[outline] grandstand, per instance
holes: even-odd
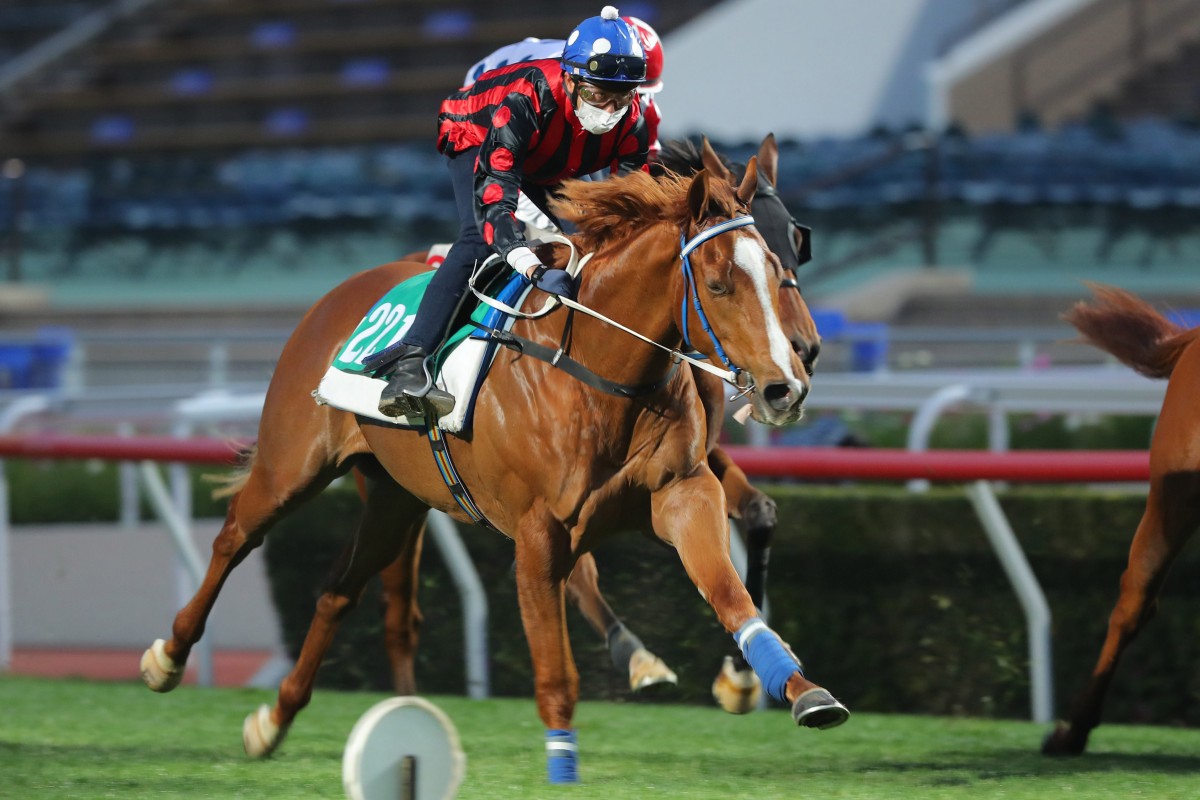
[[[432,140],[434,110],[474,61],[496,47],[528,35],[559,36],[597,8],[595,2],[527,0],[514,4],[428,0],[13,0],[0,9],[0,161],[0,222],[4,244],[0,281],[8,281],[0,328],[25,331],[36,323],[129,327],[130,314],[160,316],[203,331],[218,305],[247,325],[281,326],[344,275],[452,236],[450,188]],[[865,128],[855,135],[812,137],[781,130],[780,188],[798,217],[815,228],[814,263],[802,280],[811,303],[837,306],[854,320],[915,326],[1052,326],[1086,279],[1113,282],[1184,308],[1200,307],[1194,262],[1200,251],[1200,127],[1200,11],[1195,3],[1133,0],[1005,0],[947,5],[943,0],[896,0],[920,21],[954,7],[960,26],[925,34],[937,111],[922,125]],[[680,64],[696,56],[683,51],[730,9],[780,14],[779,29],[804,24],[786,4],[737,0],[642,1],[620,7],[655,24]],[[670,71],[667,80],[681,98],[719,76]],[[863,301],[882,280],[893,295],[886,307]],[[737,160],[752,154],[751,142],[716,142]],[[1099,77],[1088,66],[1095,55],[1115,65]],[[757,57],[799,60],[806,54],[763,52]],[[1053,92],[1030,76],[1056,74]],[[854,0],[855,13],[869,13],[873,0]],[[941,284],[941,298],[919,288]]]

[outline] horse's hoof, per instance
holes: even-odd
[[[775,501],[766,495],[754,496],[742,512],[742,519],[746,531],[763,531],[769,541],[771,533],[777,525],[777,505]]]
[[[153,691],[163,693],[171,691],[178,686],[182,679],[184,672],[184,666],[176,664],[165,652],[165,640],[157,639],[150,648],[145,651],[141,659],[140,666],[141,677],[144,683]]]
[[[271,720],[271,708],[265,704],[260,706],[257,710],[246,717],[243,727],[243,743],[245,751],[251,758],[264,758],[271,755],[282,743],[286,730],[282,730]]]
[[[1081,738],[1073,734],[1070,724],[1060,720],[1054,729],[1047,735],[1043,741],[1041,749],[1042,754],[1049,756],[1078,756],[1084,752],[1087,742],[1087,737]]]
[[[669,685],[677,685],[678,681],[676,674],[658,657],[643,647],[636,650],[630,658],[629,664],[630,686],[632,691],[637,692],[650,687]]]
[[[725,656],[721,670],[712,685],[712,695],[716,703],[725,711],[732,714],[745,714],[755,710],[758,706],[762,695],[761,682],[753,670],[737,670],[734,666],[732,656]]]
[[[846,722],[850,715],[849,711],[825,689],[818,687],[802,693],[793,704],[792,715],[797,724],[804,727],[823,729],[836,727]]]

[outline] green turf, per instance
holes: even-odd
[[[545,784],[541,726],[532,700],[472,701],[457,697],[431,698],[453,718],[467,754],[467,777],[459,798],[602,798],[606,800],[668,798],[954,798],[1024,800],[1047,798],[1195,798],[1200,795],[1200,730],[1106,725],[1096,732],[1088,756],[1049,760],[1036,752],[1045,726],[1017,722],[860,714],[840,729],[826,731],[797,730],[781,709],[734,718],[714,708],[664,705],[584,703],[577,712],[583,783],[571,788]],[[341,750],[354,721],[383,695],[319,691],[276,756],[263,763],[243,756],[239,734],[244,715],[272,696],[264,691],[184,688],[160,697],[137,685],[0,676],[0,798],[61,798],[341,798]]]

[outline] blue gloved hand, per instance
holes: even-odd
[[[564,269],[548,268],[543,265],[536,268],[531,275],[531,282],[537,288],[550,294],[574,299],[576,288],[573,278]]]

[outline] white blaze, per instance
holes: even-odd
[[[803,392],[803,386],[792,371],[791,362],[792,348],[772,307],[772,292],[774,288],[768,278],[767,264],[765,251],[757,241],[749,236],[738,236],[734,246],[734,263],[751,277],[754,284],[756,293],[761,305],[772,359],[796,392]]]

